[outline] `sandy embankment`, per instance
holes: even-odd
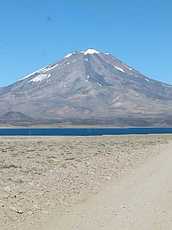
[[[172,189],[171,170],[172,155],[170,151],[172,147],[172,135],[162,136],[153,136],[92,137],[25,138],[0,138],[0,229],[5,230],[29,230],[33,229],[37,230],[41,229],[56,230],[78,230],[97,229],[110,230],[115,228],[120,230],[141,229],[149,230],[172,229],[172,206],[170,205],[172,197]]]

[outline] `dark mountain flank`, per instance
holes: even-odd
[[[76,125],[100,125],[121,126],[125,127],[130,126],[172,126],[172,86],[149,78],[109,54],[97,51],[92,48],[82,52],[76,52],[69,54],[62,60],[57,63],[48,66],[29,75],[13,84],[6,87],[0,88],[0,116],[1,120],[8,122],[15,121],[15,119],[10,119],[16,116],[19,123],[20,120],[36,124],[62,124],[64,123]]]

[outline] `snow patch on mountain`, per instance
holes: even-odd
[[[36,71],[35,71],[28,75],[27,75],[17,81],[21,81],[33,76],[38,73],[39,73],[45,69],[45,67],[40,69]]]
[[[101,87],[102,87],[102,84],[97,82],[97,85]]]
[[[51,74],[45,74],[43,73],[30,80],[30,82],[40,82],[51,77]]]
[[[55,64],[53,65],[49,65],[41,70],[42,71],[38,71],[44,73],[54,69],[55,68],[59,66],[59,64]]]
[[[121,72],[125,72],[123,69],[117,66],[114,66],[115,68]]]
[[[150,79],[146,78],[144,79],[148,82],[150,82]]]
[[[74,53],[70,53],[66,55],[65,58],[68,58],[72,56],[73,54]]]
[[[55,64],[53,65],[49,65],[38,70],[31,73],[32,74],[27,75],[17,81],[21,81],[31,77],[37,74],[38,76],[38,74],[42,74],[42,75],[47,72],[52,70],[58,66],[60,64]]]

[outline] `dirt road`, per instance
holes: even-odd
[[[133,170],[120,181],[112,183],[97,195],[92,197],[86,201],[76,206],[62,217],[63,218],[58,219],[54,216],[49,223],[44,229],[53,230],[115,230],[159,230],[165,230],[172,229],[172,143],[162,147],[161,154],[154,157],[138,168]]]

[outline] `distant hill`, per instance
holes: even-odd
[[[70,53],[62,60],[54,64],[50,65],[27,76],[13,84],[6,87],[0,88],[0,119],[11,122],[20,121],[24,122],[48,124],[67,123],[75,125],[105,125],[125,127],[130,126],[172,126],[172,86],[149,78],[145,76],[138,71],[114,57],[110,54],[97,51],[93,49],[89,49],[85,51]]]
[[[3,121],[6,122],[20,122],[33,121],[33,119],[31,117],[27,116],[24,114],[20,112],[16,112],[10,111],[6,113],[1,116],[0,117],[0,121],[3,122]]]

